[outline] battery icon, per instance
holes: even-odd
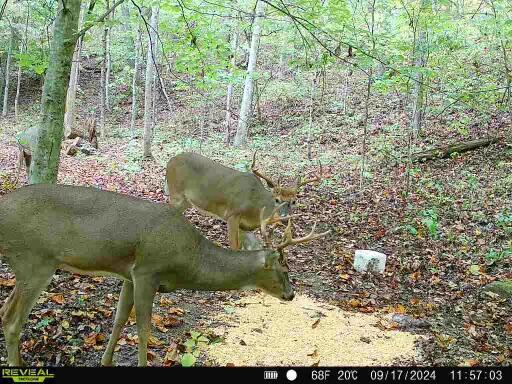
[[[267,380],[276,380],[278,377],[278,372],[276,371],[264,371],[264,379]]]

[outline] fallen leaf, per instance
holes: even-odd
[[[61,305],[65,303],[65,300],[63,295],[61,294],[54,294],[50,296],[50,299],[54,302]]]
[[[474,264],[470,266],[468,270],[470,274],[475,275],[475,276],[480,275],[481,271],[480,270],[480,266],[475,264]]]
[[[348,274],[340,274],[339,276],[342,280],[346,281],[350,279],[350,275]]]
[[[170,309],[169,307],[168,313],[172,315],[183,316],[185,312],[183,309],[176,307],[171,307]]]
[[[155,336],[151,335],[148,339],[148,345],[151,346],[159,346],[163,345],[163,342],[159,340]]]
[[[179,361],[177,346],[175,343],[172,343],[167,349],[164,357],[163,364],[167,366],[173,365]]]
[[[467,359],[469,360],[465,360],[461,365],[461,366],[472,367],[476,366],[480,364],[480,361],[476,359]]]
[[[356,308],[361,306],[361,301],[357,299],[350,299],[348,302],[351,307]]]
[[[105,340],[106,338],[104,334],[93,332],[88,335],[89,336],[84,337],[84,344],[88,346],[93,346],[97,345],[98,342],[101,342]]]
[[[15,285],[16,281],[15,282],[15,278],[9,279],[0,278],[0,286],[10,287]]]

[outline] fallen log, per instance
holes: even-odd
[[[481,139],[465,142],[451,144],[447,146],[441,147],[436,148],[412,154],[411,159],[414,162],[422,162],[435,159],[446,158],[450,157],[453,153],[461,153],[476,149],[482,147],[487,146],[498,141],[500,139],[495,137],[491,138]]]

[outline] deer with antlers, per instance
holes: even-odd
[[[276,206],[280,207],[279,214],[285,216],[292,210],[295,204],[299,188],[309,183],[321,181],[321,164],[320,174],[313,178],[304,180],[298,176],[294,187],[285,187],[273,181],[258,170],[255,165],[256,161],[256,153],[254,153],[251,172],[243,172],[224,166],[201,155],[193,153],[181,153],[168,161],[166,173],[166,183],[169,194],[169,203],[182,212],[191,206],[208,215],[216,217],[226,222],[228,226],[228,236],[231,248],[240,250],[247,237],[246,231],[253,231],[261,226],[261,211],[264,218],[271,217],[271,213]],[[270,191],[265,188],[260,179],[265,180]]]
[[[156,292],[169,292],[179,289],[218,291],[258,288],[271,295],[287,301],[294,299],[294,291],[288,276],[288,267],[283,251],[285,247],[326,236],[328,232],[317,234],[312,231],[307,237],[292,239],[290,220],[283,239],[278,245],[272,245],[272,224],[276,223],[275,216],[280,207],[276,207],[268,214],[261,209],[261,231],[266,244],[264,249],[252,251],[238,251],[222,248],[206,238],[178,212],[165,204],[158,204],[111,192],[86,187],[46,184],[39,184],[20,188],[0,198],[0,255],[10,266],[16,277],[16,284],[0,310],[0,314],[7,352],[7,363],[12,366],[22,366],[19,346],[21,331],[41,293],[48,285],[57,269],[88,275],[113,276],[123,281],[111,335],[101,361],[102,365],[112,365],[114,352],[121,332],[133,307],[136,315],[138,339],[138,365],[147,365],[147,347],[151,329],[151,315]]]

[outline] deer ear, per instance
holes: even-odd
[[[277,252],[271,252],[265,256],[265,269],[272,269],[275,264],[277,260],[280,256]]]

